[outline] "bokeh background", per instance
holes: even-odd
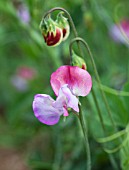
[[[71,1],[65,0],[61,1],[55,0],[1,0],[0,3],[0,170],[73,170],[86,170],[86,156],[83,141],[83,137],[78,120],[74,114],[71,114],[64,123],[63,117],[58,124],[53,126],[47,126],[39,122],[34,116],[32,108],[33,99],[35,94],[40,93],[48,94],[55,98],[49,82],[51,73],[64,64],[69,64],[69,43],[74,36],[72,28],[68,39],[55,48],[47,47],[39,29],[39,24],[45,12],[54,7],[63,7],[70,13],[80,37],[83,37],[88,43],[92,51],[102,83],[103,84],[115,90],[111,93],[111,89],[104,88],[106,95],[112,111],[113,117],[119,130],[126,128],[129,116],[129,53],[129,46],[127,42],[115,41],[111,34],[111,29],[114,24],[124,19],[129,19],[129,0],[113,0],[79,0]],[[102,130],[93,99],[90,93],[88,97],[81,99],[84,115],[87,122],[89,139],[92,159],[92,170],[114,170],[109,159],[109,155],[104,151],[102,146],[96,141],[96,137],[102,137]],[[108,132],[112,132],[112,127],[101,98],[89,57],[83,46],[88,68],[88,70],[92,74],[94,87],[104,118],[105,125]],[[125,156],[118,150],[114,155],[120,169],[129,170],[129,153]],[[54,12],[52,16],[54,20],[58,12]],[[79,56],[79,52],[75,44],[74,49]],[[120,90],[126,91],[123,95],[119,95]],[[125,169],[123,162],[128,163]],[[111,144],[113,149],[115,144]]]

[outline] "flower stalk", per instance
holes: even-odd
[[[78,117],[80,122],[82,131],[84,136],[85,144],[87,156],[87,170],[91,170],[91,156],[89,143],[88,139],[87,130],[86,124],[84,119],[80,105],[79,106],[79,111],[80,109],[79,116]]]
[[[100,89],[101,94],[103,98],[104,102],[108,112],[111,122],[114,128],[115,131],[116,129],[116,127],[111,114],[110,108],[106,99],[106,97],[104,93],[102,88],[101,87],[101,83],[97,70],[94,60],[93,56],[90,49],[88,45],[82,38],[78,37],[76,37],[76,38],[72,40],[69,47],[70,55],[71,57],[72,55],[72,46],[75,41],[77,41],[77,40],[82,42],[86,48],[90,57],[91,61],[94,71],[98,84],[98,85]],[[101,110],[98,103],[93,87],[92,89],[92,95],[97,109],[99,118],[101,123],[104,134],[106,133],[106,129],[104,123],[102,115]],[[118,168],[115,160],[113,156],[113,154],[112,156],[110,153],[109,158],[115,170],[118,170]],[[83,116],[81,113],[80,116],[82,115]]]
[[[91,51],[86,41],[83,39],[79,37],[75,37],[77,38],[74,38],[71,42],[69,50],[70,48],[70,54],[72,54],[72,46],[75,41],[79,41],[83,43],[87,50],[90,57],[93,68],[96,78],[96,79],[98,83],[98,85],[100,89],[101,94],[106,107],[107,111],[113,127],[114,129],[115,130],[116,130],[116,126],[114,121],[112,117],[110,108],[105,95],[101,87],[101,83],[98,72],[96,66],[96,64],[95,64],[93,56]]]
[[[92,89],[92,95],[97,109],[99,118],[102,126],[103,132],[105,132],[106,131],[103,119],[102,114],[98,103],[93,87]]]

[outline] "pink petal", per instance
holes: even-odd
[[[109,33],[111,37],[114,41],[120,43],[118,42],[124,43],[125,41],[124,37],[121,32],[119,27],[116,25],[112,25],[114,26],[111,26]]]
[[[120,25],[122,29],[128,38],[129,38],[129,20],[124,20],[122,21],[121,21]]]
[[[49,95],[41,94],[37,94],[34,99],[33,104],[33,110],[35,115],[39,121],[45,124],[49,125],[53,125],[57,123],[58,123],[59,119],[60,119],[60,115],[63,114],[63,107],[59,108],[55,108],[53,105],[54,101],[55,102]]]
[[[73,93],[74,95],[79,96],[87,96],[90,91],[92,86],[92,82],[90,74],[87,71],[76,66],[61,66],[61,67],[57,69],[53,74],[52,72],[50,83],[51,81],[51,85],[56,95],[58,96],[59,90],[64,84],[68,84],[68,85],[70,89]]]
[[[67,108],[63,108],[64,113],[63,116],[66,117],[69,115],[68,112]]]
[[[114,39],[113,40],[119,43],[127,44],[126,40],[123,34],[125,34],[125,37],[126,35],[128,39],[129,37],[129,20],[122,20],[121,22],[116,25],[117,24],[112,25],[110,28],[109,32],[110,36]]]

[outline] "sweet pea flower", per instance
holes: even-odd
[[[68,116],[68,112],[67,109],[68,107],[73,109],[77,112],[79,111],[78,104],[78,100],[71,92],[68,87],[68,85],[65,85],[60,88],[59,96],[57,97],[56,101],[49,96],[50,95],[42,94],[37,94],[34,99],[33,106],[34,113],[35,115],[38,119],[41,122],[48,125],[52,125],[56,124],[59,120],[61,115]]]
[[[57,97],[58,95],[59,90],[64,84],[68,84],[69,87],[72,92],[75,96],[86,96],[90,92],[92,85],[91,77],[89,73],[87,71],[76,66],[62,66],[55,71],[51,76],[51,80],[50,80],[52,88],[55,93]]]
[[[79,112],[78,102],[79,104],[78,96],[84,96],[88,95],[90,91],[92,86],[92,82],[90,74],[87,71],[75,66],[61,66],[61,67],[57,69],[54,73],[52,73],[50,82],[53,89],[57,97],[56,100],[55,100],[48,95],[44,94],[39,94],[35,95],[33,103],[33,110],[35,115],[39,121],[43,123],[48,125],[52,125],[57,124],[59,120],[61,115],[66,116],[68,116],[68,108],[72,108],[75,112]]]
[[[109,32],[111,37],[112,37],[114,41],[118,43],[122,43],[127,45],[126,37],[127,38],[129,39],[129,20],[122,20],[119,24],[115,24],[111,26],[110,31],[111,32]],[[126,38],[124,36],[125,34]]]

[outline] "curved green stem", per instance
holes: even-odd
[[[70,54],[72,54],[72,44],[76,41],[78,40],[82,42],[85,46],[87,50],[90,57],[91,61],[94,71],[97,81],[98,82],[101,93],[102,96],[108,112],[110,118],[113,126],[114,128],[115,129],[116,129],[114,121],[113,121],[110,109],[108,105],[108,103],[106,99],[106,97],[101,87],[101,84],[99,76],[97,70],[94,60],[93,56],[88,45],[82,38],[78,37],[77,37],[71,41],[70,48],[69,47],[70,51]],[[105,133],[105,126],[103,120],[101,111],[94,91],[92,88],[92,95],[97,109],[99,117],[104,133]],[[109,158],[115,170],[118,170],[118,167],[114,158],[113,155],[112,156],[110,153]]]
[[[95,64],[93,56],[91,51],[86,41],[83,39],[79,37],[75,37],[77,38],[74,38],[71,42],[70,46],[72,47],[72,44],[77,41],[79,41],[83,43],[87,50],[90,57],[93,68],[97,81],[99,85],[100,91],[104,102],[109,116],[112,124],[115,130],[116,128],[115,123],[112,117],[110,108],[107,101],[106,97],[101,87],[101,83],[98,72],[96,66],[96,64]],[[72,49],[73,48],[69,49],[72,50]]]
[[[99,118],[101,123],[104,134],[106,133],[105,125],[104,124],[102,114],[98,103],[93,87],[92,89],[92,95],[97,109]],[[114,170],[118,170],[118,167],[116,162],[113,156],[113,155],[110,154],[109,157],[110,160],[112,165],[114,168]]]
[[[128,141],[128,138],[127,138],[122,142],[120,142],[122,143],[115,148],[111,149],[104,148],[104,151],[110,154],[113,153],[117,152],[119,150],[123,147],[125,146]]]
[[[87,170],[91,170],[91,156],[89,144],[88,140],[87,131],[86,125],[84,119],[80,105],[79,106],[79,110],[80,110],[79,114],[79,118],[80,122],[84,137],[85,141],[85,144],[87,156]]]
[[[97,138],[96,141],[100,143],[102,143],[111,142],[111,141],[116,139],[126,134],[127,134],[127,132],[125,128],[124,130],[122,130],[112,135],[102,138]]]
[[[92,95],[97,109],[99,118],[102,126],[103,132],[105,132],[106,131],[103,119],[102,114],[98,103],[93,87],[92,89]]]
[[[129,92],[117,90],[109,87],[105,85],[101,84],[101,87],[103,90],[104,91],[107,93],[114,94],[112,95],[120,96],[129,97]]]
[[[102,126],[103,131],[105,131],[105,128],[103,119],[102,114],[98,103],[93,87],[92,89],[92,95],[97,109],[99,118]],[[72,62],[72,47],[73,43],[70,43],[69,48],[70,56],[71,64]]]
[[[45,16],[46,17],[51,13],[57,10],[63,11],[67,16],[69,20],[71,26],[73,30],[75,38],[76,37],[78,37],[78,34],[75,26],[71,16],[68,11],[63,8],[59,7],[54,7],[56,8],[53,8],[46,12],[42,19],[44,20]],[[77,42],[78,48],[82,56],[83,56],[82,51],[80,47],[78,40]]]

